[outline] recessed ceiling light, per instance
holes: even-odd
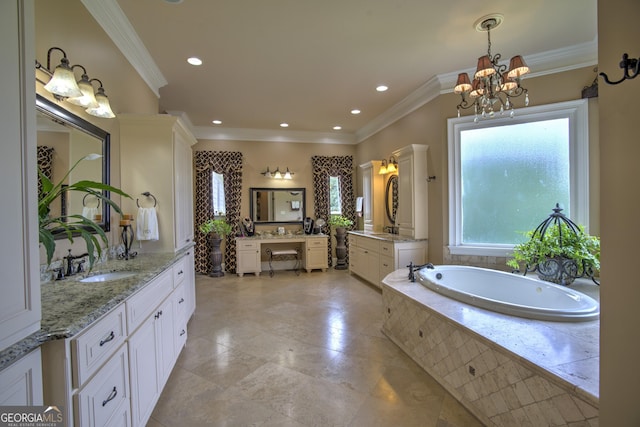
[[[218,125],[222,124],[222,121],[220,120],[213,120],[212,123],[216,125]]]
[[[334,126],[333,129],[334,130],[341,130],[342,128],[341,126],[337,125],[338,126]]]
[[[358,109],[352,109],[351,112],[351,114],[356,115],[361,113],[362,112]]]
[[[376,91],[381,92],[387,91],[388,90],[388,86],[384,85],[380,85],[376,87]]]
[[[281,123],[280,126],[281,127],[285,128],[289,126],[289,124],[287,123]]]
[[[195,57],[191,57],[187,59],[187,62],[192,65],[197,66],[201,65],[204,62],[199,58]]]
[[[182,3],[183,0],[163,0],[167,3],[172,4],[177,4]]]

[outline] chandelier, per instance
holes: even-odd
[[[475,114],[474,122],[478,122],[479,118],[493,117],[498,111],[501,115],[508,111],[510,116],[514,117],[512,98],[525,94],[525,106],[529,105],[528,89],[521,87],[521,78],[530,71],[520,54],[511,58],[508,70],[506,64],[498,64],[501,58],[500,54],[491,55],[491,44],[490,31],[500,25],[503,20],[503,15],[497,15],[486,16],[475,22],[476,31],[486,31],[488,42],[487,55],[478,58],[477,68],[471,83],[467,73],[459,73],[454,92],[461,95],[462,101],[457,106],[458,118],[462,109],[474,108]]]

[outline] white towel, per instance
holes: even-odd
[[[82,216],[92,221],[96,218],[95,217],[98,213],[98,208],[96,207],[88,207],[84,206],[82,210]]]
[[[157,216],[155,207],[145,208],[139,206],[136,223],[137,229],[137,238],[139,241],[146,240],[158,240],[159,238]]]

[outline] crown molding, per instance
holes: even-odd
[[[85,7],[112,40],[117,47],[131,64],[145,82],[158,98],[160,97],[159,89],[168,83],[148,51],[118,4],[116,0],[80,0]]]
[[[357,142],[361,142],[432,100],[441,94],[453,92],[453,88],[456,83],[458,74],[465,72],[471,75],[475,72],[475,67],[448,73],[440,74],[432,78],[408,96],[360,129],[356,133]],[[567,47],[526,56],[525,60],[531,69],[536,70],[530,73],[526,78],[533,78],[596,65],[598,56],[598,49],[597,38],[592,41]]]
[[[212,127],[196,126],[194,134],[198,139],[217,140],[252,141],[275,142],[316,143],[329,144],[358,144],[354,134],[346,133],[314,132],[306,131],[261,129]]]

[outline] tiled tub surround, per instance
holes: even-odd
[[[94,270],[60,280],[41,283],[42,318],[41,323],[41,330],[10,347],[0,352],[0,370],[4,369],[46,341],[71,337],[143,287],[152,279],[183,256],[191,247],[176,253],[157,253],[141,254],[130,260],[109,260],[94,266]],[[134,276],[122,279],[101,283],[83,283],[79,281],[84,277],[112,271],[130,271],[138,273]]]
[[[599,321],[574,323],[531,320],[492,312],[456,301],[436,293],[415,282],[408,282],[406,268],[390,274],[384,281],[382,291],[384,315],[383,332],[483,422],[489,426],[598,426]],[[571,287],[599,299],[598,287],[584,280]]]

